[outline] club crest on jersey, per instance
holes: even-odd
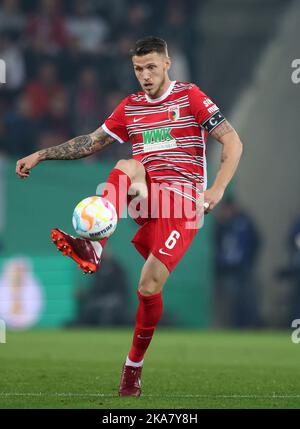
[[[174,105],[176,106],[171,106],[168,108],[168,112],[169,120],[173,121],[177,121],[179,118],[179,105]]]

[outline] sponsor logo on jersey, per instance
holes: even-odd
[[[171,134],[172,127],[166,127],[164,128],[160,128],[143,131],[143,136],[144,152],[149,152],[153,151],[164,150],[174,148],[177,146],[176,139],[175,140]]]
[[[208,107],[212,104],[214,104],[210,98],[206,97],[203,101],[204,106],[207,107]]]
[[[173,121],[177,121],[179,118],[179,105],[174,105],[176,106],[170,106],[168,110],[168,112],[169,120]]]
[[[208,112],[211,113],[213,113],[219,110],[217,106],[215,105],[211,106],[209,109],[208,107]]]
[[[206,97],[203,101],[204,106],[206,107],[208,112],[212,114],[213,113],[217,111],[218,110],[219,110],[218,108],[213,102],[210,98]]]

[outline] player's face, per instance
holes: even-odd
[[[169,80],[167,73],[170,67],[170,58],[157,52],[153,52],[142,56],[133,56],[132,60],[136,76],[142,88],[147,95],[151,98],[156,98],[163,94],[166,89],[164,87]]]

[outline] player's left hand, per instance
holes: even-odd
[[[221,200],[223,196],[224,192],[224,190],[217,188],[211,187],[204,192],[204,214],[206,214],[210,213]]]

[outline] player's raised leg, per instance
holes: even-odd
[[[102,196],[112,203],[115,206],[118,218],[119,219],[123,210],[125,203],[127,199],[127,195],[130,189],[132,193],[138,193],[142,189],[147,189],[145,176],[146,174],[143,164],[133,159],[127,160],[120,160],[112,170],[107,180]]]
[[[137,193],[142,189],[146,189],[145,172],[144,166],[136,160],[131,159],[129,160],[120,160],[112,170],[105,185],[102,196],[112,203],[115,207],[118,218],[119,219],[127,199],[127,195],[130,188],[132,193]],[[107,240],[107,239],[95,242],[85,239],[76,238],[55,227],[51,233],[52,239],[58,250],[62,251],[65,256],[71,257],[84,272],[92,273],[96,271],[100,264],[102,252]]]
[[[150,254],[142,270],[137,293],[139,301],[138,309],[136,315],[136,321],[132,345],[129,353],[123,366],[119,391],[119,396],[140,396],[141,392],[141,374],[144,356],[149,346],[158,323],[162,315],[163,309],[162,289],[169,275],[169,273],[165,265],[154,256]]]

